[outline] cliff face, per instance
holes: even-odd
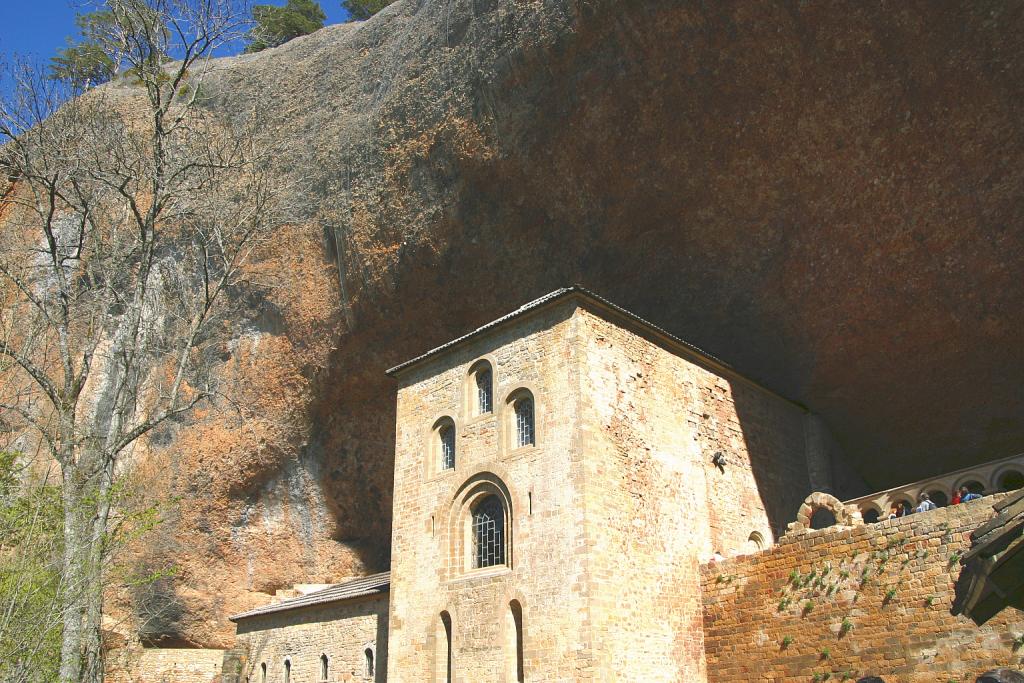
[[[1000,2],[866,4],[649,2],[453,0],[419,3],[404,0],[363,24],[330,27],[267,52],[224,60],[208,89],[214,107],[230,112],[251,97],[270,103],[284,151],[308,201],[308,222],[281,235],[267,261],[279,282],[268,302],[255,302],[224,367],[246,384],[256,411],[242,422],[220,416],[168,431],[153,440],[144,466],[155,488],[185,501],[149,543],[151,558],[174,558],[182,571],[146,600],[157,605],[147,633],[212,646],[231,640],[226,614],[267,600],[263,593],[291,583],[327,581],[385,567],[388,557],[395,390],[383,370],[561,285],[579,282],[713,353],[821,414],[866,479],[877,489],[1023,449],[1024,441],[1024,286],[1024,48],[1024,11]]]

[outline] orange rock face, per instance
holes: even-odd
[[[1023,449],[1024,293],[1024,59],[1022,14],[1006,2],[880,4],[643,2],[398,3],[364,24],[331,27],[267,52],[225,60],[206,88],[212,107],[231,112],[251,97],[270,104],[283,149],[309,210],[306,222],[281,234],[266,258],[277,284],[265,300],[246,302],[223,370],[255,400],[250,415],[211,414],[153,436],[145,457],[154,489],[182,500],[148,545],[146,558],[173,558],[181,570],[154,602],[180,607],[148,627],[151,636],[214,646],[231,640],[226,614],[263,602],[274,588],[386,568],[389,552],[395,390],[383,370],[559,286],[578,281],[819,412],[872,486],[881,488]]]

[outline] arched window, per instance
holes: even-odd
[[[443,418],[435,424],[434,433],[436,456],[435,462],[437,463],[436,467],[441,471],[455,468],[456,448],[456,428],[454,422],[449,418]]]
[[[435,680],[439,683],[452,683],[453,677],[452,621],[448,612],[444,611],[440,615],[438,632],[436,638]]]
[[[480,361],[471,369],[471,388],[475,394],[475,400],[471,412],[475,415],[483,415],[493,412],[493,373],[490,364],[486,361]]]
[[[949,499],[945,491],[940,489],[935,489],[928,492],[929,498],[937,507],[946,507],[949,503]]]
[[[323,652],[320,657],[320,677],[321,681],[327,681],[329,677],[329,661],[327,655]]]
[[[873,508],[868,508],[862,511],[862,517],[865,524],[871,524],[875,523],[879,521],[880,514],[879,510]]]
[[[525,680],[524,675],[523,640],[522,615],[522,607],[518,601],[512,600],[509,604],[506,626],[507,636],[507,657],[508,665],[507,680],[521,683]]]
[[[535,444],[534,405],[532,396],[524,395],[514,401],[515,427],[515,447],[517,448]]]
[[[497,496],[492,494],[481,499],[473,509],[472,514],[472,536],[474,544],[474,567],[483,568],[505,564],[505,548],[504,509],[501,501]]]
[[[283,679],[284,683],[290,683],[291,669],[292,665],[291,660],[286,658],[284,661],[284,677]]]
[[[260,683],[266,683],[267,677],[267,664],[263,661],[260,666]]]
[[[753,531],[748,537],[747,546],[748,552],[758,552],[764,549],[765,543],[763,535],[757,531]]]
[[[374,677],[374,653],[372,647],[368,647],[364,649],[365,667],[365,675],[368,677]]]
[[[964,486],[966,486],[969,492],[974,493],[981,495],[984,495],[984,485],[980,481],[972,480],[965,483]]]

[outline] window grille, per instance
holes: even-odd
[[[441,461],[442,469],[452,469],[455,465],[455,428],[451,425],[446,425],[441,428],[439,433],[441,449]]]
[[[493,411],[492,372],[488,369],[482,369],[476,373],[476,379],[478,403],[478,413],[482,415]]]
[[[521,447],[535,444],[534,425],[534,407],[532,398],[525,397],[515,402],[516,434],[516,447]]]
[[[482,568],[500,565],[505,563],[504,530],[504,510],[501,502],[496,496],[490,495],[478,504],[473,513],[472,522],[473,537],[475,542],[475,568]]]

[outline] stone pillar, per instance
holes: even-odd
[[[805,417],[804,423],[805,445],[805,455],[811,491],[829,493],[833,491],[831,450],[832,440],[828,427],[818,415],[808,412]]]

